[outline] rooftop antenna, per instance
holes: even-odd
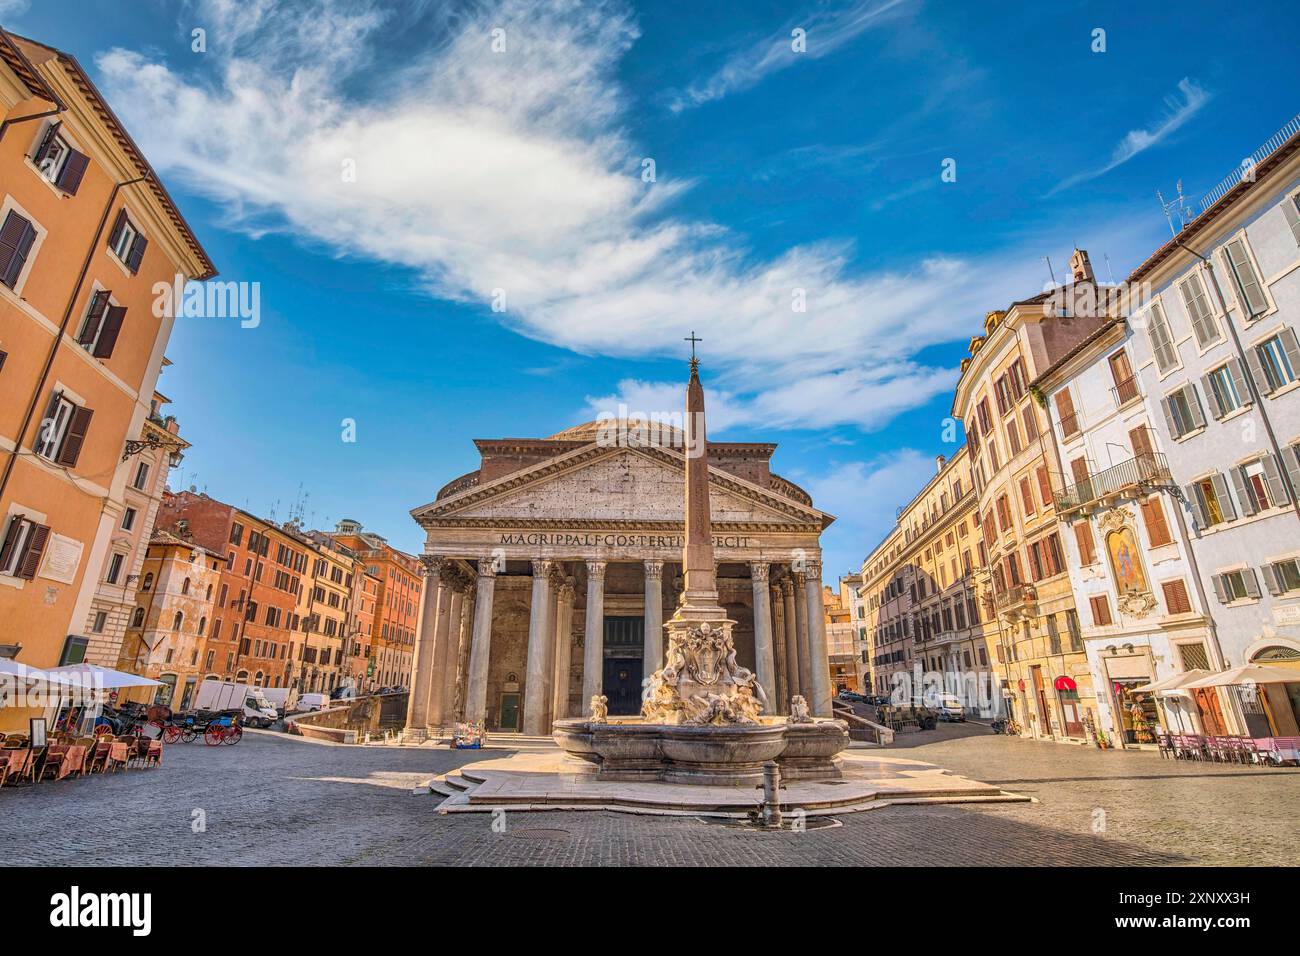
[[[1115,284],[1114,276],[1110,261],[1107,253],[1103,253],[1103,257],[1106,263],[1109,280],[1111,285]]]
[[[1196,212],[1190,205],[1183,193],[1183,186],[1181,178],[1176,182],[1176,189],[1178,197],[1178,203],[1181,221],[1184,225],[1196,216]]]
[[[1054,271],[1050,261],[1050,257],[1046,256],[1041,257],[1047,264],[1052,281],[1053,286],[1057,285],[1057,281],[1055,278]]]
[[[1181,180],[1179,180],[1179,187],[1180,199],[1172,202],[1166,201],[1160,189],[1156,189],[1156,194],[1168,223],[1172,236],[1176,237],[1183,224],[1181,217]],[[1178,208],[1180,220],[1177,229],[1173,221],[1173,216],[1170,211]]]

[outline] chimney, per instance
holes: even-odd
[[[1095,282],[1095,278],[1087,252],[1076,248],[1070,260],[1073,282]]]
[[[945,456],[939,454],[936,458],[936,468],[937,472],[942,472],[946,462]]]

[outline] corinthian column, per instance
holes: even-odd
[[[458,571],[456,582],[448,582],[451,589],[448,614],[446,650],[440,675],[441,682],[440,695],[441,710],[438,714],[431,711],[430,719],[441,727],[446,728],[454,721],[455,696],[457,673],[460,655],[460,639],[465,601],[464,585],[459,581],[460,576]],[[439,667],[436,661],[435,668]]]
[[[551,599],[551,562],[535,558],[532,563],[532,596],[530,613],[524,699],[523,734],[542,735],[549,731],[546,722],[551,687],[548,664],[553,638],[548,622]]]
[[[451,609],[454,592],[449,576],[452,572],[449,565],[444,567],[439,589],[434,640],[434,658],[428,698],[428,718],[430,726],[442,727],[445,714],[444,692],[447,668],[456,666],[450,651],[452,614]]]
[[[787,685],[787,695],[786,706],[789,707],[789,698],[802,693],[802,684],[798,651],[799,642],[796,603],[794,596],[794,583],[791,577],[787,576],[781,580],[784,619],[786,634]]]
[[[766,562],[755,562],[750,565],[753,599],[753,614],[756,672],[759,681],[768,699],[768,712],[776,712],[778,702],[776,685],[771,614],[769,602],[769,568]]]
[[[803,572],[793,572],[792,597],[794,605],[796,628],[796,649],[799,667],[799,687],[797,693],[804,696],[811,706],[811,697],[812,689],[809,653],[807,601],[805,597],[807,578]]]
[[[807,606],[808,648],[811,671],[809,689],[812,695],[809,702],[813,715],[832,717],[832,708],[828,653],[820,562],[808,562],[806,574],[805,592]]]
[[[777,690],[777,697],[773,709],[776,714],[788,713],[789,692],[789,668],[786,651],[786,635],[783,594],[780,584],[774,581],[770,586],[771,621],[774,638],[775,683]]]
[[[478,562],[478,575],[467,683],[465,717],[466,721],[485,721],[487,708],[487,687],[490,657],[491,633],[496,566],[493,559],[483,559]]]
[[[664,664],[663,642],[664,636],[663,621],[662,571],[664,563],[660,560],[645,560],[644,565],[644,645],[643,676],[647,677],[662,668]]]
[[[588,580],[585,619],[582,711],[584,715],[592,697],[602,692],[603,670],[604,592],[604,581],[606,566],[605,561],[586,561]]]
[[[435,649],[437,605],[443,561],[439,558],[422,557],[423,574],[422,607],[419,632],[414,651],[411,686],[408,698],[408,711],[404,737],[422,741],[427,736],[429,691],[431,686]]]
[[[574,601],[574,591],[571,579],[567,579],[558,587],[555,638],[555,646],[554,689],[552,707],[553,719],[559,719],[570,716],[569,708],[572,638],[572,620]]]
[[[475,600],[475,582],[471,578],[466,584],[463,594],[458,629],[458,647],[452,719],[456,721],[463,721],[465,717],[468,671],[468,662],[472,640],[473,617]]]

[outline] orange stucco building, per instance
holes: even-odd
[[[155,309],[154,284],[213,277],[214,267],[153,170],[73,56],[0,30],[0,653],[39,668],[82,659],[91,641],[84,632],[116,530],[122,527],[132,466],[126,442],[147,439],[147,421],[174,318],[168,309]]]

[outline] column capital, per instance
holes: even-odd
[[[428,555],[422,555],[419,559],[422,566],[422,571],[425,577],[439,576],[447,563],[446,559],[440,556]]]
[[[804,560],[801,564],[801,569],[806,578],[820,579],[822,570],[822,562],[818,559]]]
[[[533,577],[545,577],[549,576],[552,566],[552,562],[546,559],[535,558],[531,560]]]
[[[806,579],[806,574],[802,571],[795,570],[791,574],[789,580],[791,583],[791,588],[800,587],[804,586]]]
[[[645,574],[648,579],[652,579],[661,580],[664,562],[659,559],[645,559],[644,564]]]
[[[480,558],[477,563],[477,573],[480,578],[494,578],[498,572],[498,562],[496,558]]]
[[[779,583],[784,595],[792,597],[794,592],[795,584],[792,575],[784,575],[781,579]]]
[[[574,584],[574,579],[571,577],[566,577],[563,582],[559,585],[558,592],[559,597],[562,602],[569,602],[573,600],[575,595]]]
[[[602,580],[604,578],[607,566],[607,562],[603,560],[587,560],[586,565],[589,576]]]
[[[766,584],[769,580],[769,565],[765,562],[751,562],[750,567],[751,577],[754,582],[762,584]]]

